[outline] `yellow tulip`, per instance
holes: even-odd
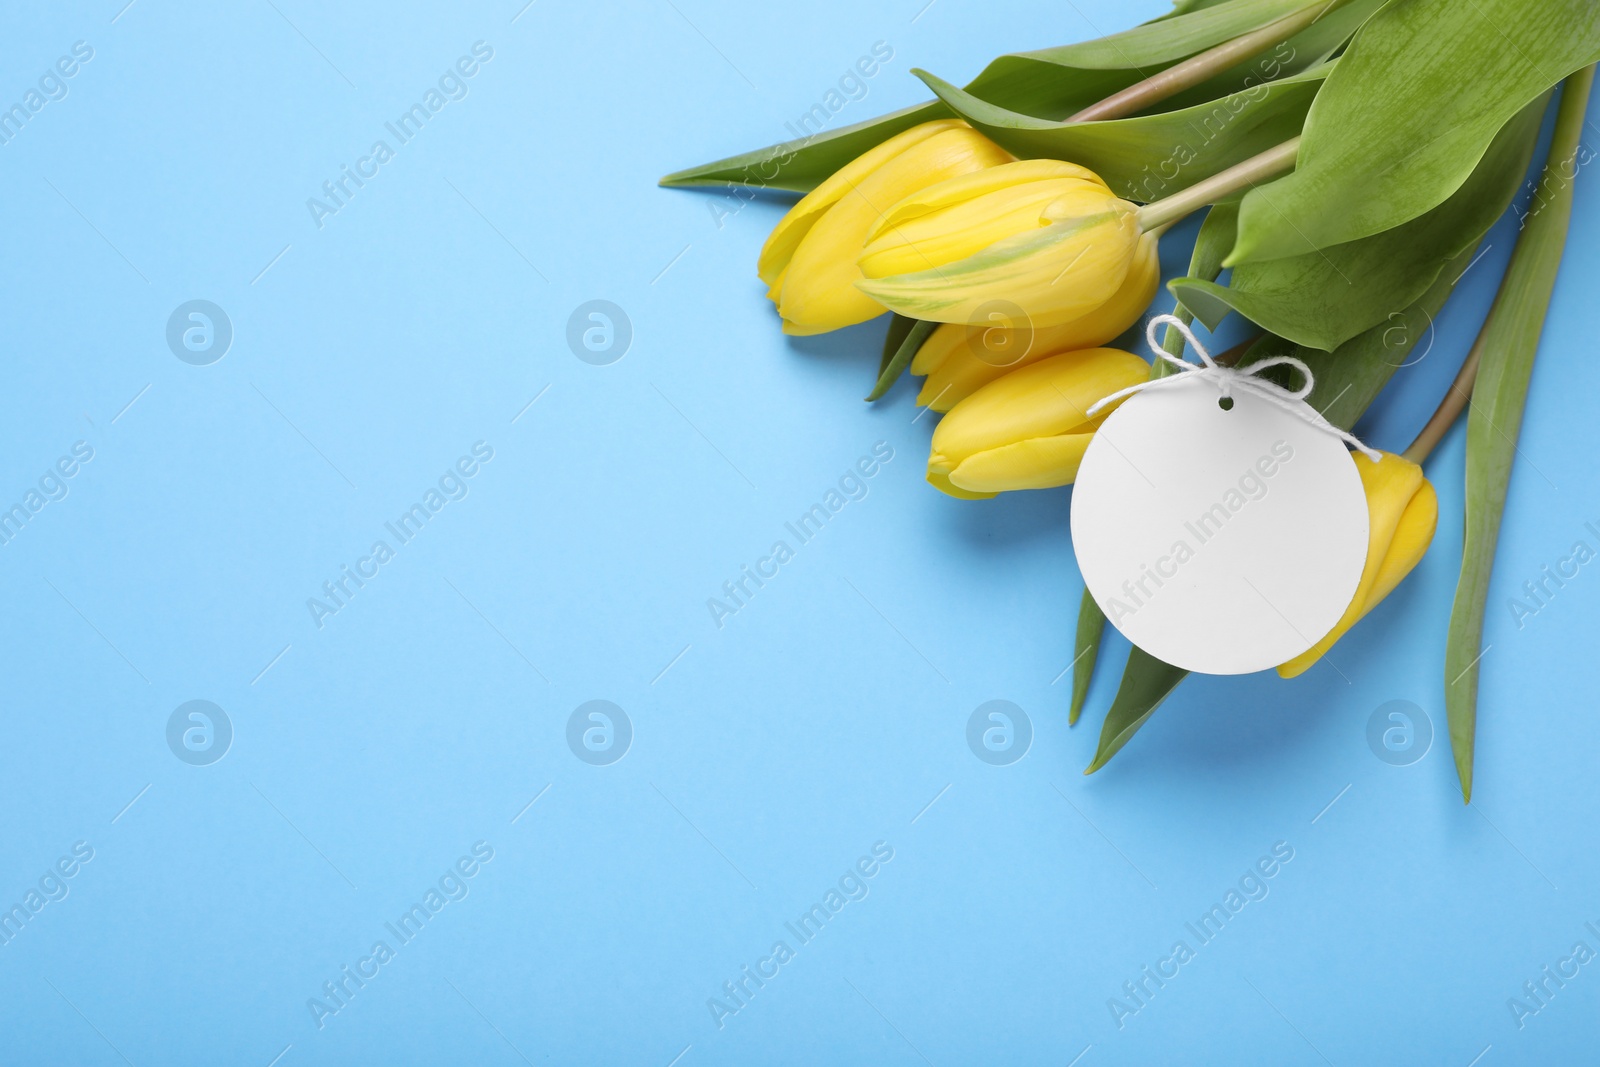
[[[1376,463],[1359,454],[1354,456],[1367,498],[1370,527],[1368,554],[1356,593],[1337,625],[1308,651],[1276,668],[1283,678],[1297,677],[1315,663],[1336,641],[1395,588],[1425,554],[1436,531],[1438,508],[1436,493],[1419,466],[1397,455],[1386,453]]]
[[[1148,378],[1150,366],[1137,356],[1116,349],[1095,348],[1050,356],[1008,374],[978,389],[951,409],[940,422],[933,435],[926,480],[949,495],[965,499],[983,499],[1008,490],[1057,487],[1071,483],[1095,430],[1110,413],[1111,407],[1088,419],[1086,409],[1110,394]]]
[[[803,335],[820,333],[863,322],[883,314],[886,309],[855,286],[862,278],[857,262],[868,233],[889,207],[926,186],[1010,161],[1013,157],[958,119],[923,123],[880,144],[845,166],[798,202],[776,226],[761,252],[757,270],[782,318],[784,333]]]
[[[942,323],[922,345],[910,366],[911,373],[926,377],[916,403],[943,413],[984,385],[1014,370],[1056,354],[1100,346],[1122,334],[1143,314],[1155,295],[1160,275],[1156,238],[1144,235],[1123,284],[1111,300],[1085,316],[1059,326],[1035,328],[1025,324],[1014,326],[1003,311],[991,311],[992,326]]]
[[[1115,196],[1096,174],[1074,164],[1052,160],[1023,160],[964,174],[915,191],[888,209],[872,230],[859,260],[864,279],[858,286],[879,303],[906,316],[924,320],[983,325],[993,306],[1015,307],[1034,328],[1057,326],[1083,319],[1116,297],[1140,252],[1143,238],[1136,205]]]

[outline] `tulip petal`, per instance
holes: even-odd
[[[770,284],[776,284],[801,241],[820,217],[862,179],[911,147],[941,132],[966,126],[961,120],[950,119],[919,124],[881,143],[844,166],[796,203],[779,222],[765,242],[758,261],[758,277]]]
[[[1065,220],[1002,240],[971,256],[934,269],[857,282],[859,289],[883,305],[909,317],[942,322],[981,322],[980,314],[985,305],[997,300],[1018,307],[1036,327],[1059,325],[1083,317],[1109,300],[1121,287],[1137,250],[1140,236],[1132,204],[1113,199],[1104,213]]]
[[[839,327],[825,324],[802,324],[793,322],[787,319],[781,319],[781,332],[788,336],[814,336],[830,332]]]
[[[1090,183],[1109,195],[1109,189],[1098,175],[1084,167],[1058,160],[1037,159],[1012,162],[947,180],[908,195],[892,207],[867,235],[870,242],[920,216],[998,192],[1022,189],[1035,184],[1049,185],[1063,181]]]
[[[1438,515],[1438,503],[1436,493],[1431,483],[1424,479],[1417,492],[1408,503],[1402,515],[1395,534],[1374,581],[1363,615],[1389,594],[1410,573],[1426,552],[1436,531]]]
[[[1425,479],[1419,466],[1395,454],[1385,453],[1377,464],[1357,453],[1354,457],[1367,499],[1369,515],[1369,543],[1367,556],[1357,590],[1338,623],[1310,649],[1276,668],[1282,678],[1298,677],[1322,657],[1339,639],[1392,590],[1421,557],[1431,541],[1437,518],[1437,500],[1431,485]]]
[[[886,309],[856,286],[863,278],[857,263],[867,232],[883,212],[910,193],[953,176],[998,165],[1013,157],[968,127],[963,125],[935,133],[892,158],[842,192],[830,208],[812,224],[790,257],[779,306],[780,314],[799,331],[821,332],[863,322],[882,314]]]
[[[1023,188],[1008,189],[920,216],[887,229],[869,239],[857,262],[866,277],[883,277],[934,269],[971,256],[1006,238],[1039,229],[1043,224],[1043,210],[1061,199],[1066,192],[1062,183],[1037,183]],[[1102,206],[1108,194],[1085,182],[1077,182],[1086,189],[1094,189],[1099,193],[1090,209]]]
[[[1057,327],[1047,331],[1032,330],[1024,318],[1007,314],[1001,308],[988,311],[989,322],[981,325],[959,324],[939,324],[911,367],[913,374],[926,375],[932,373],[949,358],[977,358],[997,368],[1002,373],[1053,352],[1065,351],[1066,347],[1058,345],[1047,352],[1041,351],[1041,336],[1053,338],[1055,333],[1064,332]],[[1073,345],[1072,348],[1092,347],[1088,345]]]
[[[940,324],[925,342],[914,358],[910,368],[911,373],[918,376],[926,376],[942,365],[945,360],[966,344],[966,324]]]
[[[956,486],[950,481],[948,473],[934,470],[930,468],[926,476],[928,483],[948,495],[957,499],[970,500],[992,499],[997,494],[990,492],[974,492]]]
[[[1004,491],[1060,487],[1073,482],[1084,454],[1093,437],[1093,433],[1078,433],[1024,440],[975,454],[958,465],[948,476],[950,484],[971,492],[991,494]]]
[[[1097,348],[1047,357],[984,386],[952,408],[933,432],[932,451],[947,458],[951,470],[975,454],[1024,440],[1085,431],[1097,426],[1109,412],[1100,413],[1091,422],[1085,410],[1103,397],[1148,378],[1149,364],[1132,354],[1115,349]]]
[[[1160,272],[1156,239],[1145,234],[1122,286],[1108,302],[1081,318],[1059,326],[1034,329],[992,330],[961,324],[943,324],[937,329],[913,362],[912,373],[927,375],[916,403],[943,413],[985,385],[1014,370],[1056,354],[1099,346],[1121,335],[1148,307],[1159,284]]]
[[[877,278],[933,269],[977,253],[1005,238],[1032,231],[1066,216],[1086,216],[1102,213],[1108,204],[1119,200],[1096,175],[1077,165],[1054,160],[1025,160],[955,177],[910,194],[887,211],[869,233],[859,262],[866,277]]]

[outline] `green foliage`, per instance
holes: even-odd
[[[1129,118],[1065,124],[1001,107],[921,71],[918,75],[958,114],[1009,152],[1023,158],[1055,158],[1075,162],[1096,172],[1116,194],[1134,201],[1149,202],[1177,192],[1297,135],[1322,82],[1332,68],[1326,64],[1301,74],[1257,86],[1181,110]]]
[[[1090,774],[1104,766],[1149,718],[1155,710],[1188,674],[1186,670],[1167,664],[1134,646],[1131,650],[1119,689],[1104,722],[1096,754],[1084,774]]]
[[[975,97],[1020,114],[1059,120],[1183,59],[1307,6],[1307,0],[1229,0],[1202,7],[1197,5],[1124,32],[1092,41],[996,58],[966,89]],[[879,143],[922,122],[950,116],[951,110],[942,102],[930,102],[836,130],[788,141],[668,175],[660,180],[664,186],[743,185],[807,192],[843,165]]]
[[[1229,265],[1326,249],[1400,226],[1441,204],[1467,180],[1497,134],[1514,115],[1570,73],[1600,57],[1600,5],[1591,0],[1395,0],[1365,23],[1333,71],[1308,114],[1296,172],[1248,193],[1241,212],[1239,241]]]
[[[1564,250],[1572,206],[1571,172],[1585,122],[1585,111],[1595,75],[1593,66],[1567,80],[1544,173],[1551,180],[1543,185],[1536,211],[1531,211],[1477,346],[1481,359],[1467,424],[1466,515],[1462,567],[1451,615],[1445,662],[1445,695],[1450,737],[1464,799],[1471,802],[1478,684],[1483,654],[1480,644],[1495,551],[1535,355]]]
[[[1365,238],[1295,256],[1243,263],[1234,269],[1227,287],[1202,279],[1186,278],[1173,281],[1169,287],[1212,330],[1233,309],[1268,331],[1310,347],[1329,351],[1412,304],[1432,285],[1445,264],[1476,245],[1511,203],[1531,160],[1546,99],[1543,94],[1506,124],[1467,181],[1439,206],[1399,226]]]
[[[891,321],[880,363],[879,372],[874,388],[865,399],[874,402],[884,396],[909,365],[923,344],[939,324],[935,322],[922,321],[895,314]]]
[[[1074,641],[1073,675],[1071,700],[1069,710],[1069,726],[1076,724],[1086,700],[1105,624],[1107,620],[1086,588],[1082,594]]]

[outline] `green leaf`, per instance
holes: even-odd
[[[1210,7],[1216,6],[1220,3],[1227,2],[1227,0],[1175,0],[1173,11],[1166,15],[1160,16],[1160,19],[1166,19]]]
[[[1235,238],[1238,207],[1236,203],[1221,203],[1209,208],[1198,232],[1189,267],[1190,275],[1201,279],[1214,279],[1222,270],[1221,264],[1231,250]],[[1183,354],[1185,343],[1181,333],[1169,325],[1163,340],[1163,347],[1170,355],[1179,356]],[[1166,360],[1156,359],[1152,361],[1151,378],[1159,378],[1176,372],[1176,368]],[[1194,321],[1194,314],[1179,298],[1173,314],[1187,325]]]
[[[876,376],[881,377],[890,364],[905,339],[918,320],[892,312]]]
[[[951,116],[948,108],[937,101],[902,109],[879,117],[804,138],[798,138],[669,174],[658,180],[663,187],[731,186],[775,189],[807,193],[847,163],[886,140],[921,123]]]
[[[1075,725],[1079,718],[1090,686],[1106,619],[1089,591],[1085,589],[1082,596],[1075,634],[1072,691],[1069,713],[1069,726]]]
[[[1104,722],[1096,754],[1084,774],[1090,774],[1104,766],[1129,740],[1189,672],[1165,663],[1134,646],[1131,650],[1119,689]]]
[[[955,112],[1008,151],[1022,158],[1055,158],[1077,163],[1097,173],[1118,196],[1142,202],[1163,198],[1296,136],[1321,84],[1334,65],[1326,64],[1312,70],[1182,110],[1128,118],[1069,124],[1038,118],[992,103],[925,72],[915,71]]]
[[[1226,287],[1207,280],[1183,277],[1168,286],[1212,330],[1232,311],[1237,311],[1266,330],[1312,348],[1331,350],[1416,301],[1428,290],[1446,264],[1477,243],[1510,204],[1526,174],[1538,135],[1545,99],[1542,95],[1505,125],[1468,180],[1443,203],[1409,222],[1378,234],[1301,255],[1239,264]]]
[[[1185,58],[1307,6],[1307,0],[1230,0],[1218,4],[1165,17],[1121,33],[1093,41],[995,58],[967,88],[978,97],[1026,114],[1059,119],[1071,114]],[[868,149],[913,126],[952,114],[942,102],[930,102],[832,131],[820,131],[830,116],[820,104],[800,122],[809,130],[806,118],[820,111],[818,130],[810,135],[670,174],[659,181],[664,186],[740,185],[806,192]]]
[[[1273,356],[1290,355],[1306,363],[1314,375],[1314,387],[1306,400],[1334,425],[1349,431],[1400,367],[1405,364],[1414,346],[1425,338],[1433,344],[1433,322],[1471,261],[1475,248],[1469,248],[1452,261],[1417,302],[1341,345],[1332,352],[1293,344],[1290,340],[1267,333],[1238,363],[1241,368]],[[1291,389],[1299,385],[1298,375],[1287,368],[1278,366],[1263,374]]]
[[[1214,279],[1221,271],[1223,262],[1231,250],[1235,241],[1238,207],[1236,203],[1216,204],[1208,210],[1197,235],[1189,266],[1190,275],[1197,278]],[[1176,314],[1187,322],[1192,320],[1192,313],[1180,299]]]
[[[1234,0],[1148,22],[1128,30],[1080,43],[1000,57],[971,86],[979,92],[1022,70],[1038,64],[1061,69],[1043,72],[1060,79],[1063,70],[1135,70],[1138,80],[1161,68],[1295,12],[1311,7],[1327,0]]]
[[[910,364],[916,353],[939,324],[935,322],[910,319],[897,315],[891,324],[884,355],[886,361],[881,363],[878,379],[872,391],[865,399],[870,402],[881,398],[892,386]],[[888,342],[894,339],[902,320],[911,324],[905,331],[891,357]]]
[[[1239,366],[1282,354],[1294,355],[1309,364],[1316,380],[1308,401],[1335,425],[1348,429],[1353,426],[1397,368],[1405,363],[1412,348],[1424,337],[1432,338],[1432,322],[1470,261],[1471,249],[1449,265],[1421,300],[1408,309],[1329,352],[1299,347],[1284,339],[1269,334],[1251,348]],[[1158,705],[1181,683],[1186,673],[1135,648],[1129,658],[1118,693],[1102,731],[1099,749],[1089,772],[1103,766],[1148,719]],[[1208,216],[1200,234],[1203,240],[1213,217],[1227,205],[1217,205]],[[1276,379],[1287,378],[1282,367],[1265,372]],[[1220,259],[1227,251],[1218,238],[1214,254]],[[1219,223],[1217,231],[1230,233]]]
[[[1465,483],[1465,527],[1462,567],[1451,614],[1445,661],[1445,697],[1451,744],[1465,802],[1471,800],[1477,700],[1483,624],[1497,541],[1534,360],[1565,245],[1572,206],[1572,178],[1594,75],[1593,66],[1570,78],[1564,90],[1535,211],[1531,211],[1477,345],[1480,362],[1468,418]]]
[[[1348,242],[1396,227],[1439,205],[1466,181],[1498,132],[1513,115],[1563,77],[1600,56],[1600,5],[1591,0],[1397,0],[1372,17],[1354,38],[1310,110],[1295,172],[1250,192],[1244,199],[1239,242],[1229,265],[1295,255]]]

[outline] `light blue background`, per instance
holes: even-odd
[[[1127,645],[1111,637],[1084,722],[1066,727],[1071,635],[1081,589],[1067,537],[1068,490],[960,504],[922,484],[928,434],[908,384],[865,406],[883,325],[786,341],[753,274],[756,251],[785,204],[763,200],[721,220],[715,194],[656,189],[660,173],[776,140],[879,40],[895,53],[839,124],[923,99],[913,64],[960,81],[992,55],[1109,33],[1166,9],[1158,0],[727,4],[709,0],[361,5],[100,0],[8,10],[0,40],[0,98],[9,105],[80,39],[95,55],[0,153],[6,358],[0,368],[0,499],[8,507],[80,439],[95,456],[0,554],[4,674],[0,903],[10,906],[80,840],[95,856],[0,952],[0,1061],[10,1064],[668,1063],[1533,1064],[1591,1056],[1600,1028],[1600,963],[1587,966],[1519,1031],[1506,1002],[1600,924],[1595,647],[1600,571],[1589,566],[1519,630],[1506,601],[1600,522],[1590,377],[1600,206],[1581,173],[1573,233],[1532,387],[1485,634],[1476,802],[1461,806],[1443,728],[1441,656],[1460,547],[1462,433],[1454,432],[1430,464],[1444,516],[1434,547],[1410,580],[1306,677],[1191,678],[1103,773],[1083,778]],[[1440,322],[1425,359],[1402,372],[1363,430],[1378,447],[1402,448],[1444,391],[1482,316],[1516,232],[1508,218]],[[319,229],[305,204],[480,39],[495,53],[453,101]],[[895,458],[721,630],[705,605],[880,440]],[[1269,887],[1119,1030],[1107,1005],[1278,841],[1295,850]],[[322,629],[305,606],[479,440],[495,458]],[[307,1005],[479,840],[495,857],[320,1030]],[[1365,742],[1368,716],[1395,698],[1420,704],[1437,728],[1432,751],[1411,767],[1381,763]],[[192,367],[166,348],[168,314],[196,297],[226,308],[236,336],[220,363]],[[166,747],[167,716],[193,698],[224,707],[236,734],[221,762],[190,767]],[[966,747],[967,717],[991,698],[1024,707],[1035,737],[1020,763],[990,767]],[[635,335],[620,363],[592,367],[566,347],[567,316],[591,298],[622,305]],[[589,699],[616,701],[635,729],[625,759],[591,767],[566,746],[567,717]],[[809,945],[784,930],[880,840],[894,856]],[[720,1029],[706,1003],[782,938],[796,955]],[[1192,225],[1164,242],[1169,275],[1186,262]]]

